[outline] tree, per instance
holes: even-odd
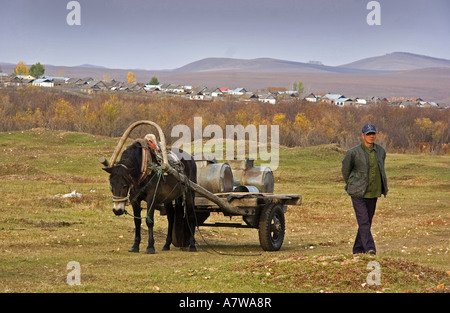
[[[302,81],[297,82],[299,83],[295,82],[293,84],[293,89],[294,91],[298,91],[299,94],[302,94],[304,92],[304,88],[303,83]]]
[[[134,83],[136,81],[135,74],[132,72],[128,72],[127,77],[128,82],[130,83]]]
[[[37,78],[41,76],[45,73],[45,69],[43,65],[42,65],[38,62],[30,67],[29,74],[34,77]]]
[[[159,81],[158,81],[157,77],[153,76],[151,79],[151,81],[147,84],[152,85],[159,85]]]
[[[24,62],[22,62],[22,61],[18,63],[14,71],[14,74],[17,75],[28,75],[29,71],[28,67],[26,66]]]
[[[73,106],[67,101],[61,98],[54,106],[53,115],[51,120],[53,129],[63,129],[72,130],[75,119],[77,115],[75,110]]]
[[[104,123],[104,130],[108,136],[112,136],[115,125],[116,127],[116,122],[119,117],[121,112],[121,108],[120,103],[117,97],[115,96],[111,96],[109,100],[105,102],[104,103],[102,107],[103,111],[103,115],[102,116]]]

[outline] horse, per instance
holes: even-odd
[[[154,221],[154,210],[163,204],[167,214],[168,228],[166,240],[163,251],[169,250],[172,243],[177,247],[184,248],[189,247],[189,251],[197,251],[194,238],[195,228],[194,198],[195,194],[189,187],[189,181],[181,183],[171,175],[164,175],[159,165],[155,149],[139,139],[125,149],[119,162],[115,166],[103,168],[110,175],[109,179],[113,196],[114,214],[118,216],[127,213],[125,207],[128,201],[132,204],[135,228],[135,234],[134,243],[128,252],[138,252],[141,239],[141,216],[141,201],[147,201],[147,217],[145,218],[149,233],[148,244],[145,254],[155,254],[153,231]],[[176,154],[181,164],[180,169],[189,180],[196,183],[197,169],[195,162],[189,154],[179,149]],[[145,148],[151,160],[151,173],[142,173],[142,167],[146,161],[143,150]]]

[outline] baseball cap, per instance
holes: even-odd
[[[375,125],[371,124],[365,124],[362,129],[362,134],[363,132],[366,136],[369,133],[377,133],[377,131]]]

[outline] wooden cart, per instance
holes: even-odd
[[[195,211],[197,218],[198,226],[227,227],[254,228],[259,230],[259,238],[262,249],[268,251],[276,251],[280,249],[284,240],[285,228],[285,214],[288,205],[300,205],[302,200],[301,195],[295,194],[279,194],[255,192],[238,192],[212,193],[196,183],[189,181],[189,188],[196,192],[195,203]],[[132,130],[139,125],[149,125],[153,126],[157,129],[159,134],[162,154],[162,162],[161,166],[166,175],[172,175],[181,182],[185,183],[187,179],[183,174],[172,168],[168,161],[166,143],[165,137],[160,126],[154,122],[148,121],[139,121],[130,125],[121,138],[109,162],[102,158],[100,162],[111,167],[117,158],[124,144]],[[245,224],[237,223],[205,223],[211,212],[220,212],[227,216],[242,216]]]
[[[273,194],[254,192],[247,193],[243,192],[230,192],[226,193],[214,194],[224,201],[235,207],[237,211],[230,213],[217,204],[206,198],[201,196],[195,198],[196,213],[200,218],[199,226],[222,227],[251,228],[258,229],[260,244],[263,250],[268,251],[276,251],[280,249],[284,240],[285,230],[285,215],[288,205],[300,205],[302,199],[300,195],[292,194]],[[220,212],[227,216],[242,216],[244,223],[206,223],[205,220],[211,212]]]

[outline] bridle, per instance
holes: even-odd
[[[132,184],[130,184],[128,188],[127,195],[127,196],[123,197],[115,196],[113,193],[112,199],[113,197],[113,202],[126,202],[126,204],[129,203],[129,199],[130,193],[132,186]],[[123,167],[128,170],[128,167],[126,165],[122,164],[119,164],[117,165]]]

